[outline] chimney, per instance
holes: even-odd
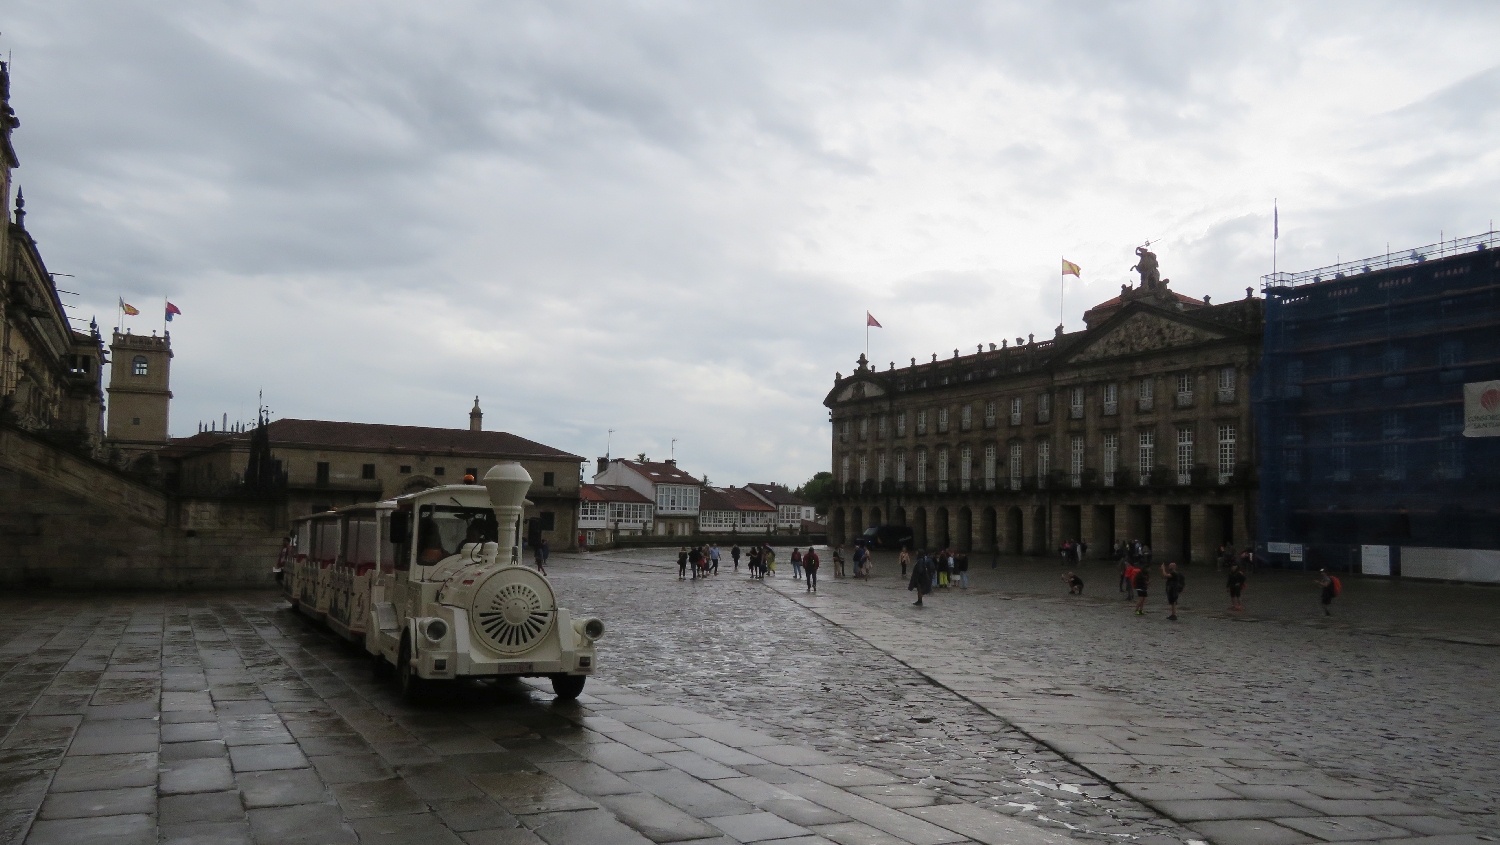
[[[604,473],[608,467],[609,461],[609,457],[605,456],[597,458],[597,468],[596,475]]]
[[[470,431],[482,431],[482,412],[479,405],[479,397],[475,396],[474,405],[469,413],[470,421]]]
[[[669,458],[664,461],[665,464],[671,466],[675,467],[676,463],[675,458]]]

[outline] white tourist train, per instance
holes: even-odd
[[[378,667],[393,667],[404,696],[417,699],[444,682],[512,676],[548,677],[559,699],[576,699],[596,665],[595,642],[605,634],[599,618],[576,618],[558,606],[548,578],[520,562],[519,526],[531,477],[519,463],[507,462],[492,467],[480,483],[442,486],[380,502],[339,508],[295,521],[274,572],[292,606],[349,640],[362,641]]]

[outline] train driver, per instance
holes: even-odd
[[[419,523],[418,538],[418,561],[420,565],[427,566],[438,563],[450,554],[443,547],[441,533],[435,519],[431,517],[422,517]]]

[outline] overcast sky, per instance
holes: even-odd
[[[825,394],[864,348],[866,308],[886,326],[870,330],[871,357],[882,367],[1029,334],[1050,338],[1059,318],[1059,257],[1083,266],[1066,291],[1066,327],[1129,280],[1135,244],[1156,240],[1163,273],[1181,293],[1238,299],[1270,269],[1272,198],[1281,205],[1280,268],[1297,270],[1487,230],[1500,208],[1500,3],[893,3],[157,2],[10,0],[0,21],[0,47],[10,53],[27,224],[80,316],[113,325],[117,295],[142,309],[133,331],[159,330],[163,297],[175,302],[172,434],[187,435],[208,418],[252,419],[259,389],[276,416],[461,427],[478,393],[487,425],[594,458],[613,428],[613,455],[666,458],[673,437],[681,466],[718,484],[804,480],[830,463]]]

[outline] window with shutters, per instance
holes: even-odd
[[[996,407],[996,402],[992,400],[985,403],[985,407],[984,424],[986,428],[994,428],[997,420]]]
[[[1220,369],[1218,373],[1217,398],[1220,403],[1233,403],[1236,398],[1236,372],[1234,367],[1228,366]]]
[[[859,438],[862,442],[868,439],[869,429],[869,421],[868,417],[862,417],[859,421]]]
[[[925,449],[919,449],[917,453],[916,466],[916,483],[918,492],[926,492],[927,461],[927,453]]]
[[[960,419],[961,431],[970,431],[972,428],[972,406],[967,404],[961,407]]]
[[[1023,400],[1019,397],[1013,397],[1010,402],[1010,425],[1015,426],[1022,424],[1023,404]]]
[[[1191,407],[1193,400],[1193,378],[1191,373],[1180,373],[1177,377],[1177,384],[1176,401],[1177,407]]]
[[[928,412],[925,410],[918,410],[916,420],[916,435],[925,435],[927,432],[927,420]]]
[[[1104,487],[1115,487],[1115,478],[1118,468],[1119,446],[1119,435],[1115,433],[1108,433],[1103,436],[1102,463],[1102,475]]]
[[[845,420],[840,423],[839,432],[839,438],[841,442],[846,442],[849,440],[850,430],[850,424],[848,420]]]
[[[1009,477],[1011,490],[1018,491],[1022,489],[1023,479],[1023,443],[1015,442],[1010,445],[1009,454]]]
[[[1050,394],[1045,393],[1037,395],[1037,422],[1044,423],[1050,421]]]
[[[840,471],[840,483],[847,486],[850,480],[850,463],[849,456],[846,455],[841,458]]]
[[[949,428],[948,412],[948,408],[940,408],[937,412],[937,431],[940,433],[947,433]]]
[[[1107,383],[1103,389],[1103,414],[1107,416],[1112,416],[1118,414],[1118,385],[1115,383]]]
[[[1138,410],[1143,411],[1151,411],[1154,407],[1154,401],[1155,381],[1155,377],[1145,377],[1140,380],[1137,389],[1137,394]]]
[[[887,478],[887,472],[886,453],[883,451],[878,453],[877,458],[877,471],[876,480],[883,483]]]
[[[1077,386],[1070,389],[1069,419],[1082,419],[1084,415],[1084,402],[1085,392],[1083,387]]]
[[[904,411],[898,413],[896,419],[896,436],[899,438],[905,437],[906,433],[906,412]]]
[[[895,454],[895,480],[898,485],[904,485],[906,481],[906,468],[905,459],[906,457],[905,450],[898,450]]]
[[[1237,432],[1235,424],[1219,424],[1218,429],[1218,473],[1220,485],[1229,484],[1233,479],[1237,457],[1236,450]]]
[[[859,458],[858,480],[862,488],[868,478],[868,455],[861,454]]]
[[[949,457],[947,449],[940,449],[937,454],[937,489],[939,493],[948,492],[949,470]]]
[[[880,439],[886,439],[887,435],[887,417],[883,415],[877,419],[877,437]]]
[[[964,445],[960,447],[959,468],[959,482],[961,491],[969,491],[971,488],[972,476],[972,453],[970,445]]]
[[[1070,481],[1072,487],[1077,488],[1082,487],[1082,478],[1084,466],[1085,438],[1080,435],[1072,435],[1070,446]]]
[[[1154,431],[1141,431],[1138,437],[1138,468],[1139,482],[1141,486],[1149,485],[1154,467]]]
[[[985,489],[991,491],[996,490],[997,450],[995,444],[988,444],[985,446],[984,459],[984,477]]]
[[[1037,442],[1036,451],[1036,456],[1038,487],[1045,487],[1047,477],[1050,472],[1050,441],[1045,440]]]
[[[1191,428],[1183,427],[1177,429],[1177,484],[1184,485],[1191,483],[1191,474],[1194,458],[1193,432]]]

